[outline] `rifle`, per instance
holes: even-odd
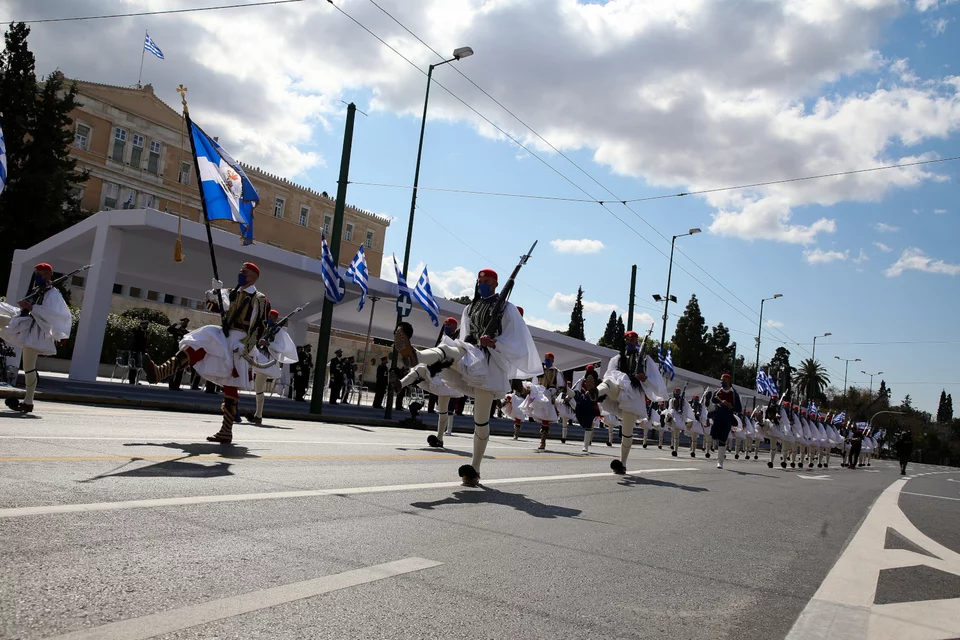
[[[496,305],[492,311],[490,319],[481,336],[477,336],[478,339],[484,335],[494,337],[496,337],[491,335],[499,325],[505,312],[509,296],[514,286],[515,280],[521,268],[526,264],[538,242],[538,240],[533,243],[527,254],[522,255],[519,262],[514,269],[499,295]]]
[[[86,270],[105,260],[101,260],[94,263],[89,264],[64,275],[42,286],[38,287],[31,293],[20,300],[24,301],[29,301],[39,297],[66,280],[76,274]]]
[[[651,327],[645,335],[640,347],[640,354],[637,361],[641,372],[645,374],[646,350],[646,346],[649,338],[652,333],[654,327],[654,323],[651,323]],[[631,385],[635,390],[641,387],[641,382],[634,375],[638,372],[633,371],[629,373]],[[621,354],[621,359],[624,354]]]
[[[310,303],[308,302],[303,305],[296,308],[285,316],[275,324],[267,329],[262,336],[261,339],[269,343],[276,337],[280,329],[284,327],[292,316],[302,311]],[[261,352],[265,355],[267,354],[267,347],[260,347]]]

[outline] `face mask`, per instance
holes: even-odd
[[[268,326],[272,326],[276,324],[276,322],[272,319],[274,318],[268,318],[267,323]]]
[[[448,326],[444,326],[443,331],[445,335],[450,336],[453,334],[454,330],[452,327]]]
[[[553,362],[553,360],[547,359],[546,361],[545,359],[544,365],[548,368],[552,366]]]
[[[43,275],[34,273],[36,274],[33,275],[33,280],[36,286],[42,286],[46,284],[46,282],[43,276]]]
[[[674,394],[674,398],[678,400],[681,398],[680,394]]]
[[[630,353],[636,352],[639,348],[638,344],[631,343],[627,343],[626,346],[626,350],[629,354]]]
[[[722,386],[725,390],[726,389],[730,387],[730,383],[728,381],[724,381],[723,383],[722,381]]]
[[[238,275],[237,281],[239,286],[242,287],[246,286],[247,282],[248,282],[247,275],[242,272],[241,271]]]
[[[487,283],[478,283],[478,291],[481,298],[487,298],[493,295],[495,289],[494,286]]]

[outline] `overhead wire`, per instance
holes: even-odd
[[[85,16],[81,16],[13,21],[28,24],[52,23],[134,17],[188,13],[264,6],[289,4],[305,2],[309,0],[268,0],[256,2],[212,6],[136,12]]]

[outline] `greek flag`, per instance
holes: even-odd
[[[672,349],[668,349],[666,358],[663,363],[664,376],[666,380],[672,381],[675,377],[675,372],[674,367],[672,361]]]
[[[817,407],[813,401],[811,401],[809,407],[809,412],[814,414],[818,414],[819,412],[818,408]]]
[[[767,388],[771,396],[775,394],[779,396],[779,390],[777,385],[775,381],[772,377],[765,373],[764,373],[766,380],[767,384]]]
[[[846,417],[845,412],[846,411],[842,411],[834,417],[832,422],[835,426],[836,425],[842,424]]]
[[[322,243],[322,252],[321,256],[322,268],[322,274],[325,290],[325,298],[335,304],[341,302],[344,297],[346,289],[344,279],[340,276],[338,268],[334,261],[328,244],[323,233],[321,237]]]
[[[768,386],[766,373],[762,370],[758,370],[756,377],[756,391],[763,394],[770,395],[770,391]]]
[[[164,54],[151,38],[147,32],[145,38],[144,46],[144,50],[152,54],[158,58],[162,60],[164,59]]]
[[[393,257],[398,286],[398,295],[403,296],[412,297],[412,293],[397,263],[395,255]]]
[[[435,299],[430,285],[427,267],[425,266],[421,276],[413,292],[413,296],[420,304],[429,315],[435,327],[439,326],[439,317],[440,309],[438,304]]]
[[[226,220],[238,223],[244,245],[253,244],[253,210],[259,201],[259,196],[238,162],[233,159],[220,145],[206,134],[187,117],[194,156],[200,178],[203,209],[208,220]]]
[[[0,126],[0,194],[3,190],[7,181],[7,159],[5,143],[3,135],[2,126]]]
[[[348,268],[346,274],[350,279],[360,287],[361,293],[357,311],[361,311],[364,305],[368,290],[368,283],[369,275],[365,256],[364,247],[361,245],[355,257]]]

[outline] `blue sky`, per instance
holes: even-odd
[[[589,177],[553,151],[445,65],[433,77],[533,149],[550,167],[495,132],[434,84],[419,184],[430,187],[614,200],[594,180],[624,199],[867,168],[884,164],[960,156],[960,52],[955,48],[960,2],[939,0],[880,0],[876,3],[770,2],[719,3],[618,0],[585,8],[570,0],[535,0],[520,4],[460,1],[381,4],[440,52],[470,44],[477,54],[454,64],[565,152]],[[589,302],[587,337],[597,338],[611,309],[626,310],[631,264],[638,264],[638,313],[658,318],[663,311],[649,297],[665,290],[670,236],[699,226],[705,233],[679,240],[671,291],[681,302],[672,308],[667,333],[694,292],[709,325],[723,322],[752,361],[760,298],[784,294],[766,305],[762,361],[784,342],[796,361],[808,355],[813,335],[833,333],[817,342],[817,357],[827,365],[834,386],[843,385],[843,365],[832,357],[863,359],[850,365],[849,384],[867,385],[860,370],[881,371],[897,400],[909,392],[918,406],[934,412],[941,388],[960,393],[957,284],[960,280],[959,161],[786,185],[644,202],[621,206],[420,191],[410,265],[429,264],[435,289],[459,294],[479,268],[492,266],[505,275],[534,239],[541,241],[512,296],[535,324],[566,327],[570,296],[581,285]],[[121,85],[135,82],[144,27],[168,56],[163,63],[148,61],[145,77],[171,105],[176,84],[190,82],[193,117],[221,124],[219,134],[236,156],[319,190],[336,191],[346,99],[358,105],[351,180],[402,185],[412,184],[425,77],[324,2],[298,7],[111,21],[106,48],[80,36],[96,27],[91,22],[35,26],[31,41],[41,72],[58,66],[73,77]],[[411,190],[350,185],[350,203],[395,218],[385,244],[401,258]],[[438,59],[365,0],[347,0],[338,4],[423,68]],[[250,33],[226,71],[208,52],[232,32]],[[52,15],[95,13],[105,2],[53,2],[40,13]],[[0,18],[38,15],[27,1],[0,2]],[[603,243],[596,253],[560,253],[550,242],[574,239],[582,249]]]

